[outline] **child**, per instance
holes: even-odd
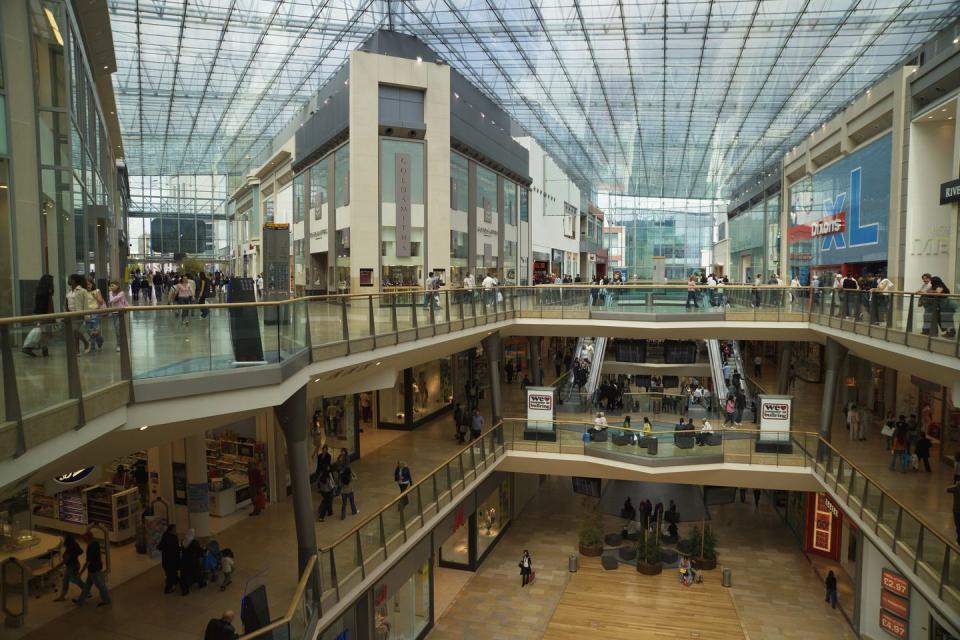
[[[232,583],[232,576],[235,564],[234,555],[231,549],[227,548],[222,550],[220,564],[220,568],[223,574],[223,581],[220,588],[221,593]]]
[[[207,545],[205,551],[203,568],[206,575],[205,577],[208,582],[215,583],[217,578],[217,572],[221,566],[222,554],[216,540],[211,540]]]

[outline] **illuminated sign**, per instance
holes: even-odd
[[[903,639],[907,638],[907,623],[884,610],[880,610],[880,627],[885,631],[894,637]]]
[[[811,542],[813,549],[827,553],[833,553],[833,537],[835,525],[835,519],[839,518],[839,511],[824,493],[817,493],[813,524],[813,538]]]
[[[903,577],[887,569],[883,569],[882,574],[882,588],[902,597],[909,597],[910,593],[910,586],[908,581]]]
[[[909,608],[910,584],[904,577],[888,569],[882,569],[881,581],[880,627],[889,634],[897,638],[907,638],[909,625]]]
[[[960,179],[957,179],[941,184],[940,189],[940,204],[943,205],[954,202],[960,201]]]
[[[88,467],[86,468],[62,474],[56,477],[56,481],[65,484],[75,484],[87,478],[93,471],[95,467]]]

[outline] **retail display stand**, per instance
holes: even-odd
[[[139,492],[136,487],[120,490],[109,484],[103,483],[80,489],[74,489],[51,496],[35,493],[33,497],[34,505],[33,522],[35,526],[76,534],[85,534],[91,524],[100,524],[107,533],[107,538],[114,543],[126,541],[135,538],[137,523],[141,515]]]

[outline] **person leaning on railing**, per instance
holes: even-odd
[[[938,294],[935,296],[927,296],[930,301],[930,306],[937,312],[938,318],[938,327],[930,327],[931,335],[936,335],[937,330],[943,331],[946,337],[954,337],[956,333],[954,326],[954,314],[955,308],[953,300],[949,296],[950,290],[939,276],[932,276],[930,279],[931,288],[929,293]]]

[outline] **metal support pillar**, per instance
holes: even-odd
[[[788,393],[791,360],[792,356],[792,342],[780,342],[778,345],[778,366],[777,389],[777,393],[782,395]]]
[[[824,385],[820,418],[819,433],[823,439],[829,442],[831,438],[835,403],[841,386],[843,365],[848,351],[846,347],[832,339],[828,338],[825,347],[825,364]]]
[[[490,394],[492,417],[491,426],[495,425],[502,419],[502,399],[500,377],[500,372],[502,364],[502,345],[499,333],[495,332],[482,339],[483,348],[487,358],[490,380]]]
[[[302,573],[310,557],[316,555],[318,550],[314,520],[315,516],[310,483],[310,467],[308,460],[310,445],[308,441],[308,422],[306,388],[304,385],[280,406],[275,407],[277,420],[284,434],[287,448],[294,510],[295,527],[298,549],[298,575]]]

